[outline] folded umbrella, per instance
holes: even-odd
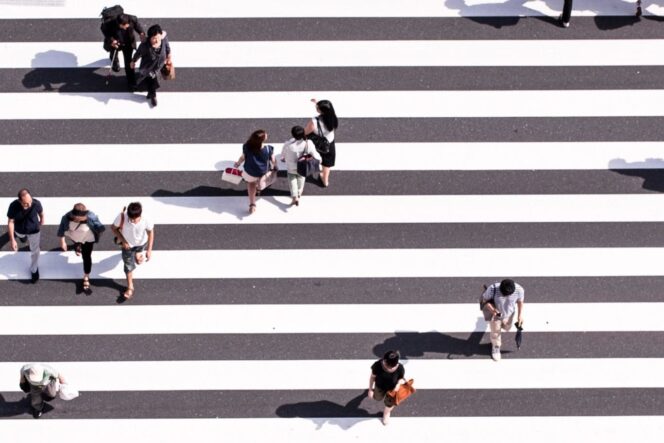
[[[517,348],[518,349],[520,349],[522,343],[523,335],[523,328],[521,323],[516,323],[515,325],[517,329],[515,340]]]

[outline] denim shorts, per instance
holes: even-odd
[[[145,250],[146,244],[134,247],[127,249],[122,249],[122,258],[124,265],[124,270],[125,274],[131,272],[135,269],[137,265],[136,260],[136,254],[141,253]]]

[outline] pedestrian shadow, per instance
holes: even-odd
[[[77,56],[72,53],[55,50],[50,50],[41,53],[37,53],[31,61],[32,70],[25,75],[22,80],[23,87],[30,90],[39,88],[42,92],[50,92],[69,93],[91,98],[107,104],[111,99],[116,99],[144,103],[145,97],[127,92],[127,84],[125,76],[105,75],[109,69],[97,67],[100,61],[110,65],[108,58],[103,58],[88,65],[79,66]],[[63,65],[68,67],[51,67],[54,65]],[[119,95],[118,92],[125,92]]]
[[[18,400],[6,398],[6,394],[0,394],[0,417],[6,418],[7,417],[12,417],[30,413],[30,401],[28,396],[22,393],[12,393],[10,397],[19,398]]]
[[[277,416],[284,418],[301,418],[310,419],[316,424],[316,430],[319,430],[326,424],[337,426],[344,430],[348,430],[353,426],[358,423],[366,420],[342,420],[345,418],[362,418],[369,420],[379,417],[381,413],[371,413],[365,409],[360,407],[362,402],[368,395],[366,390],[350,400],[345,404],[341,404],[326,400],[322,400],[307,402],[301,402],[279,406],[276,411]]]
[[[439,354],[446,355],[447,359],[454,359],[458,357],[490,356],[491,348],[489,340],[482,344],[485,334],[486,323],[482,317],[477,318],[475,330],[466,338],[461,338],[438,332],[396,332],[394,336],[373,347],[374,356],[381,357],[388,351],[398,349],[403,359],[418,357],[423,357],[427,354]],[[502,350],[503,354],[509,354],[510,350]]]
[[[9,394],[0,394],[0,418],[14,417],[16,416],[27,415],[31,413],[30,402],[29,396],[23,393],[13,393]],[[45,415],[54,409],[54,407],[48,403],[44,402],[42,413]]]
[[[659,192],[664,192],[664,159],[658,158],[649,158],[639,162],[627,162],[625,159],[617,158],[609,161],[609,170],[625,176],[640,177],[644,180],[642,186],[643,189]]]

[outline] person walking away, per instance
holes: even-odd
[[[299,126],[294,126],[291,130],[292,137],[284,143],[281,154],[281,158],[286,164],[290,194],[292,198],[292,205],[299,206],[299,201],[302,195],[306,177],[299,175],[297,167],[299,158],[306,154],[317,156],[313,143],[305,138],[305,131],[303,127]]]
[[[33,199],[29,190],[24,188],[18,192],[17,199],[10,203],[7,213],[8,221],[8,234],[12,251],[18,251],[17,238],[22,242],[28,242],[31,255],[31,263],[30,268],[31,276],[31,280],[34,285],[40,278],[38,265],[40,254],[40,231],[41,227],[44,223],[44,212],[41,204],[38,199]]]
[[[487,288],[482,295],[481,299],[482,309],[487,311],[487,317],[491,319],[489,320],[490,330],[490,338],[492,346],[492,351],[491,356],[494,361],[499,361],[501,358],[501,334],[502,330],[508,331],[511,329],[515,313],[517,316],[517,322],[520,326],[523,322],[523,311],[524,297],[525,293],[523,287],[510,279],[505,279],[500,282],[494,283]]]
[[[62,374],[57,371],[47,364],[29,363],[21,367],[19,385],[22,391],[29,394],[30,400],[31,411],[34,418],[38,418],[42,416],[44,403],[55,399],[58,392],[58,383],[65,384],[66,382]]]
[[[399,361],[400,356],[397,351],[389,351],[384,354],[383,358],[378,360],[371,365],[371,375],[369,381],[368,397],[379,401],[383,400],[385,407],[383,412],[382,423],[386,426],[389,422],[391,413],[395,406],[394,398],[388,395],[388,392],[398,390],[400,384],[406,384],[404,366]]]
[[[256,211],[256,197],[259,179],[268,172],[271,167],[276,167],[276,161],[273,147],[269,145],[264,144],[268,137],[268,135],[265,130],[260,129],[253,132],[247,141],[242,145],[242,154],[234,164],[237,169],[244,162],[242,177],[247,183],[249,203],[249,213],[252,214]]]
[[[132,298],[134,294],[134,289],[133,272],[137,266],[151,259],[155,235],[154,230],[154,224],[142,214],[142,205],[138,202],[133,202],[128,205],[127,209],[117,216],[111,228],[122,248],[122,259],[127,282],[127,288],[123,294],[124,299],[128,300]]]
[[[153,107],[157,106],[156,90],[160,87],[158,76],[162,68],[167,64],[172,64],[171,49],[166,34],[157,23],[149,28],[147,34],[148,39],[140,44],[132,59],[130,66],[134,70],[136,61],[140,59],[140,66],[138,70],[137,83],[138,87],[147,89],[147,98]]]
[[[60,239],[60,246],[63,251],[67,251],[67,246],[65,237],[70,239],[74,244],[74,249],[77,256],[82,256],[83,262],[83,274],[82,288],[85,293],[90,294],[90,275],[92,267],[92,253],[94,246],[99,240],[100,235],[105,229],[104,225],[101,223],[95,213],[89,211],[83,203],[76,203],[72,210],[66,213],[61,219],[57,234]]]
[[[305,134],[308,135],[313,133],[325,137],[330,144],[328,153],[320,153],[322,169],[321,176],[321,182],[324,187],[329,187],[329,182],[330,170],[335,164],[336,156],[335,133],[338,126],[338,120],[332,103],[328,100],[324,100],[316,101],[316,99],[311,99],[312,102],[316,104],[316,108],[318,115],[312,118],[305,126]]]
[[[104,48],[109,54],[114,72],[120,72],[119,52],[122,53],[127,82],[129,91],[133,91],[136,87],[135,69],[131,68],[132,55],[137,46],[136,35],[137,33],[142,43],[145,39],[145,32],[137,17],[122,12],[112,17],[102,23],[101,28],[104,38]],[[115,11],[117,7],[113,7],[105,10],[102,14],[106,11]],[[123,11],[121,7],[116,12]]]

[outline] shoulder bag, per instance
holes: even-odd
[[[319,117],[316,117],[316,121],[317,125],[318,133],[312,133],[308,135],[308,139],[313,142],[316,150],[321,154],[328,154],[330,150],[330,143],[324,135],[321,127]]]
[[[394,400],[395,405],[398,405],[408,398],[411,395],[416,392],[416,389],[413,387],[414,379],[410,379],[404,384],[400,384],[397,390],[390,391],[386,394]]]

